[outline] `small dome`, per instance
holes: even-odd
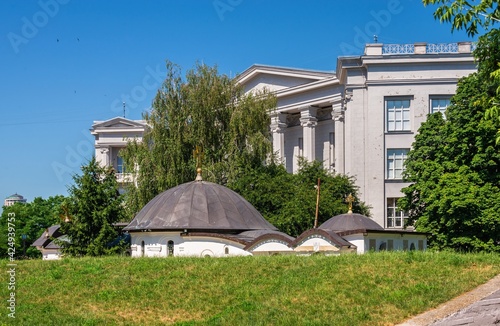
[[[16,193],[17,194],[14,194],[6,198],[6,199],[11,200],[23,200],[24,198],[23,196]]]
[[[277,230],[274,226],[265,220],[259,212],[247,201],[235,192],[226,187],[214,183],[202,181],[192,181],[172,188],[160,194],[154,198],[141,210],[124,230],[132,231],[147,230],[195,230],[212,231],[239,232],[253,230]]]
[[[327,230],[340,231],[366,230],[385,230],[380,225],[368,217],[360,214],[354,213],[347,213],[332,217],[319,226],[319,229]]]

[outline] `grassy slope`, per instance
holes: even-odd
[[[60,261],[18,261],[16,269],[17,300],[16,323],[24,325],[161,325],[165,324],[196,325],[390,325],[435,306],[483,283],[500,272],[500,257],[493,255],[464,255],[449,253],[392,252],[334,257],[315,256],[311,257],[278,256],[270,257],[249,257],[210,259],[189,258],[147,259],[134,259],[123,257],[68,259]],[[1,309],[0,323],[12,323],[7,317],[7,272],[0,274],[0,295],[5,307]],[[1,271],[7,271],[6,261],[1,261]]]

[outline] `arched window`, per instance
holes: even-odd
[[[224,252],[227,256],[229,253],[229,247],[226,246],[224,250]]]
[[[144,257],[145,253],[145,242],[143,241],[141,241],[141,257]]]
[[[167,255],[169,256],[173,256],[174,254],[174,242],[171,240],[170,239],[167,243]]]
[[[413,243],[411,243],[410,247],[410,251],[414,251],[415,249],[415,244]]]

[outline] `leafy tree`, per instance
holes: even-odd
[[[431,233],[430,242],[436,248],[452,248],[465,251],[500,251],[500,175],[499,171],[500,153],[495,146],[494,136],[500,124],[497,120],[488,120],[483,117],[489,105],[488,100],[493,92],[499,87],[500,83],[491,76],[492,69],[496,69],[500,55],[494,50],[498,48],[498,31],[494,30],[480,39],[477,50],[478,72],[462,79],[458,84],[456,95],[452,99],[452,104],[446,112],[446,121],[437,113],[430,115],[421,127],[406,161],[405,179],[414,183],[403,190],[405,197],[399,202],[402,208],[409,211],[409,222],[414,223],[417,230]]]
[[[495,0],[482,0],[478,3],[474,5],[469,1],[465,0],[423,0],[424,5],[433,4],[438,4],[441,6],[435,11],[434,17],[442,22],[452,22],[452,31],[461,29],[465,29],[470,37],[479,34],[478,26],[483,27],[486,31],[496,22],[500,22],[500,12],[499,1]],[[494,65],[491,67],[484,67],[480,70],[490,75],[485,77],[485,81],[491,79],[492,84],[499,84],[500,80],[500,72],[498,60],[491,60],[491,58],[498,58],[499,40],[498,30],[492,29],[482,42],[489,42],[490,46],[485,46],[478,48],[475,52],[476,57],[482,65]],[[485,114],[486,119],[496,120],[500,120],[500,88],[496,88],[484,93],[483,102],[489,103]],[[496,143],[500,145],[500,128],[497,133]]]
[[[295,174],[289,174],[282,165],[270,164],[250,171],[236,180],[228,186],[246,198],[264,217],[281,231],[296,237],[314,226],[316,208],[317,192],[316,188],[319,177],[320,181],[320,197],[318,217],[318,226],[333,216],[348,212],[348,205],[344,199],[351,193],[356,199],[353,205],[354,211],[367,215],[369,214],[368,208],[357,199],[357,189],[351,178],[343,175],[334,175],[325,170],[320,162],[309,163],[302,159],[300,170]]]
[[[204,157],[203,163],[204,179],[222,184],[226,184],[237,178],[244,170],[259,166],[270,156],[272,149],[269,132],[269,120],[268,111],[276,106],[276,98],[266,91],[256,94],[244,94],[242,87],[229,77],[218,73],[217,68],[199,64],[187,72],[184,79],[179,67],[167,61],[167,76],[161,88],[154,99],[152,111],[143,116],[149,126],[141,142],[133,141],[121,152],[130,171],[136,171],[136,185],[129,187],[127,195],[127,206],[132,216],[156,195],[163,191],[179,184],[194,180],[195,174],[193,152],[197,145],[203,149]]]
[[[68,214],[69,222],[61,223],[61,232],[69,237],[69,242],[59,242],[62,246],[63,253],[75,256],[98,256],[118,252],[124,248],[120,246],[109,246],[119,236],[117,231],[112,224],[121,220],[123,212],[122,198],[119,194],[117,181],[113,169],[103,167],[93,158],[88,164],[82,167],[82,175],[73,176],[74,184],[69,189],[70,198],[62,205]]]
[[[456,30],[465,29],[469,36],[477,35],[479,26],[487,29],[496,22],[500,21],[500,17],[499,0],[482,0],[475,4],[473,2],[466,0],[422,0],[425,6],[430,4],[439,6],[434,13],[434,17],[442,22],[447,22],[452,24],[452,31]]]
[[[15,232],[16,257],[22,257],[24,248],[26,251],[26,257],[32,258],[41,257],[41,253],[34,247],[31,247],[31,244],[42,235],[46,228],[60,223],[59,210],[61,204],[66,197],[59,195],[45,199],[37,196],[31,203],[17,203],[12,206],[4,207],[0,220],[0,248],[0,258],[7,258],[8,218],[13,216],[15,220],[14,224]],[[22,235],[27,236],[23,243]]]

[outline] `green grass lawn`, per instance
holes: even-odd
[[[0,292],[3,304],[0,324],[26,325],[291,325],[391,325],[436,306],[473,288],[500,273],[500,256],[489,254],[467,254],[420,252],[387,252],[362,255],[346,255],[335,257],[316,256],[306,257],[290,256],[215,258],[137,258],[119,257],[66,259],[59,261],[16,261],[16,319],[8,318],[9,278],[7,261],[1,261]]]

